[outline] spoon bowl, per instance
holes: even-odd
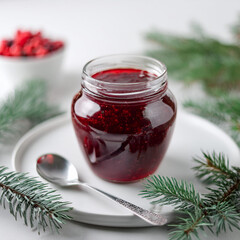
[[[78,174],[76,169],[72,163],[61,156],[56,154],[47,154],[40,156],[37,160],[37,170],[38,174],[48,181],[62,186],[71,185],[78,180]]]

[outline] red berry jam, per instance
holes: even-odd
[[[96,79],[94,85],[97,89],[98,93],[94,93],[91,87],[85,86],[83,81],[83,88],[74,98],[72,104],[72,119],[77,138],[81,147],[86,154],[86,157],[90,166],[96,175],[106,180],[116,182],[132,182],[146,177],[153,173],[157,169],[165,154],[172,135],[176,116],[176,106],[175,99],[172,94],[167,88],[166,83],[156,91],[145,92],[149,85],[159,78],[156,75],[145,70],[131,68],[121,68],[100,71],[90,75],[90,81]],[[137,95],[129,97],[131,91]],[[109,90],[114,84],[117,83],[116,87]],[[99,87],[102,83],[104,87]],[[135,87],[141,85],[139,89]]]

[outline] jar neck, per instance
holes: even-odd
[[[95,59],[89,62],[84,66],[82,76],[82,87],[84,91],[91,95],[98,97],[112,99],[122,99],[127,100],[143,98],[148,98],[157,94],[163,94],[167,89],[167,71],[165,65],[158,61],[154,59],[148,57],[127,55],[113,55]],[[138,70],[143,72],[149,74],[150,78],[139,78],[138,81],[134,81],[124,82],[119,79],[119,81],[107,81],[98,79],[93,76],[96,74],[105,71],[115,69],[127,69]]]

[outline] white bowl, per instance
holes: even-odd
[[[0,56],[0,83],[8,83],[14,86],[21,84],[23,81],[35,79],[43,80],[47,81],[50,85],[55,82],[60,77],[65,50],[65,46],[64,48],[58,50],[40,58],[36,57],[14,57]]]

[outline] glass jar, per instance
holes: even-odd
[[[71,111],[73,124],[78,141],[80,146],[86,154],[86,158],[93,172],[101,178],[114,182],[132,182],[146,177],[155,172],[163,158],[167,149],[173,133],[176,116],[176,101],[173,95],[168,88],[167,77],[167,71],[165,65],[154,59],[142,56],[122,55],[113,55],[95,59],[89,62],[84,66],[82,76],[82,88],[73,98]]]

